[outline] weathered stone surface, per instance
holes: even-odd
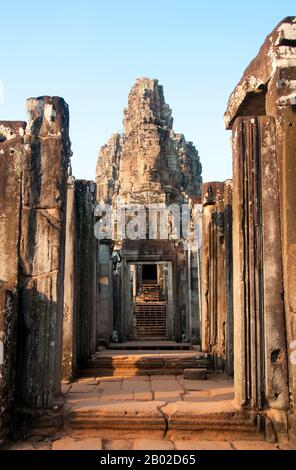
[[[266,114],[266,102],[265,104],[266,87],[269,81],[274,75],[277,69],[281,69],[286,70],[290,67],[295,67],[296,54],[294,44],[296,39],[295,22],[295,17],[290,16],[283,19],[267,37],[258,54],[246,69],[242,78],[230,96],[227,110],[225,114],[225,126],[230,129],[237,116],[260,116]],[[290,84],[288,78],[288,83],[279,83],[278,91],[273,95],[272,100],[275,106],[279,105],[285,105],[290,106],[294,104],[293,99],[293,83]],[[281,99],[277,104],[276,99],[279,92]],[[287,98],[284,97],[287,91]]]
[[[157,392],[177,391],[182,392],[183,390],[180,384],[175,380],[152,380],[151,385],[152,391]]]
[[[100,401],[105,402],[119,401],[121,402],[130,401],[134,399],[134,393],[132,392],[125,392],[121,390],[117,390],[119,391],[103,391],[100,397]]]
[[[77,360],[80,365],[95,351],[96,345],[96,332],[97,312],[96,308],[97,302],[97,241],[94,235],[94,215],[96,186],[94,182],[83,180],[75,180],[75,209],[76,231],[76,239],[75,256],[76,258],[75,295],[76,326],[77,330]]]
[[[67,183],[67,199],[66,222],[65,251],[65,265],[64,288],[63,324],[63,340],[62,363],[62,378],[65,380],[71,380],[74,378],[77,366],[77,340],[76,317],[75,300],[76,290],[75,279],[76,281],[75,265],[76,229],[75,206],[75,181],[73,177],[69,175]]]
[[[187,142],[182,134],[175,134],[172,129],[173,122],[171,108],[165,103],[162,86],[158,85],[158,81],[144,78],[137,80],[129,95],[128,107],[124,113],[124,135],[115,134],[111,137],[107,145],[101,149],[98,161],[97,170],[98,200],[111,201],[113,194],[118,194],[127,202],[131,201],[140,203],[161,202],[160,194],[164,194],[162,202],[166,202],[165,192],[170,199],[170,193],[176,197],[183,191],[190,196],[200,195],[201,173],[201,166],[197,151],[191,142]],[[146,190],[151,193],[145,196]]]
[[[53,406],[60,393],[61,353],[61,330],[63,306],[63,289],[65,232],[66,186],[69,161],[71,154],[68,132],[69,123],[68,108],[64,100],[54,97],[43,97],[28,100],[27,106],[29,115],[29,120],[25,136],[25,152],[22,169],[22,218],[20,244],[21,274],[20,278],[21,300],[20,317],[20,355],[22,362],[19,368],[19,379],[21,383],[21,397],[26,405],[40,408]]]
[[[268,117],[240,118],[236,120],[233,140],[234,162],[234,207],[233,211],[234,229],[234,289],[235,333],[234,337],[235,351],[236,377],[235,386],[237,399],[240,404],[249,404],[254,407],[262,407],[265,396],[272,408],[286,409],[288,405],[287,373],[284,317],[284,308],[282,296],[282,267],[280,240],[278,193],[278,176],[274,120]],[[242,350],[251,351],[251,355],[241,354]],[[246,246],[246,236],[249,241]]]
[[[232,442],[233,446],[235,450],[240,450],[244,451],[249,450],[267,450],[269,451],[274,450],[272,451],[278,450],[274,445],[264,441],[255,441],[257,440],[251,441],[244,440],[240,441],[236,441]]]
[[[139,450],[143,451],[148,450],[162,450],[166,451],[173,450],[174,448],[173,443],[170,441],[163,440],[143,439],[139,439],[134,441],[133,446],[133,450]]]
[[[206,380],[207,378],[207,370],[205,369],[185,369],[183,375],[184,379],[193,380]]]
[[[288,409],[287,374],[286,368],[288,364],[288,377],[290,397],[290,407],[295,410],[296,394],[296,368],[295,361],[287,361],[286,341],[292,350],[296,335],[295,308],[295,287],[296,283],[295,268],[296,218],[295,210],[296,206],[294,161],[295,161],[295,129],[296,121],[295,112],[296,98],[295,91],[296,69],[296,17],[288,17],[281,21],[266,39],[257,56],[246,69],[242,78],[229,98],[228,108],[225,114],[225,127],[233,129],[234,157],[234,192],[242,194],[245,190],[244,165],[261,165],[261,174],[255,173],[254,204],[259,199],[259,208],[262,212],[262,220],[257,224],[256,211],[251,205],[251,217],[256,216],[251,242],[255,240],[257,247],[263,242],[262,261],[256,252],[256,264],[262,262],[261,271],[264,275],[264,298],[259,295],[257,300],[264,304],[263,320],[267,329],[264,341],[260,331],[262,351],[252,352],[253,369],[238,356],[235,370],[238,398],[243,404],[251,396],[256,395],[256,373],[266,374],[265,392],[273,409]],[[235,271],[234,278],[235,305],[243,304],[244,260],[243,251],[248,252],[249,248],[241,238],[240,249],[241,263],[239,268],[239,250],[237,240],[234,240]],[[235,336],[237,344],[249,349],[243,338],[242,311],[237,317],[235,324]],[[244,207],[240,206],[235,195],[236,203],[236,224],[244,226],[243,219],[248,203]],[[247,392],[241,390],[239,384],[244,384],[244,374],[246,370],[253,375],[251,388]],[[256,152],[253,137],[256,125],[260,128],[256,137],[260,149]],[[255,308],[255,301],[251,298],[251,308]],[[284,299],[285,323],[283,312],[282,297]],[[292,411],[290,421],[293,422],[295,413]],[[234,351],[242,351],[239,345]],[[255,397],[256,404],[261,401]],[[275,429],[278,423],[273,422]],[[238,225],[234,229],[235,235]]]
[[[232,227],[231,190],[231,181],[221,182],[204,183],[202,194],[203,211],[202,218],[203,222],[202,231],[202,350],[212,354],[214,358],[214,364],[217,369],[224,369],[227,362],[230,373],[232,369],[233,354],[232,352],[233,330],[232,287],[232,253],[231,234]],[[228,354],[225,353],[228,347]]]
[[[156,391],[154,392],[154,396],[155,400],[159,400],[163,401],[167,403],[173,403],[178,402],[182,399],[181,396],[180,392],[173,390],[170,390],[166,391]]]
[[[114,402],[97,404],[91,403],[79,403],[70,409],[69,420],[73,427],[83,427],[87,428],[98,427],[106,429],[147,429],[151,430],[158,429],[165,429],[165,420],[160,410],[166,403],[160,401],[138,402],[132,400],[127,402]]]
[[[211,450],[209,451],[233,450],[229,442],[225,441],[221,441],[193,440],[179,440],[174,442],[176,450]]]
[[[227,312],[225,330],[226,339],[225,340],[225,372],[230,376],[234,376],[234,322],[233,299],[233,235],[232,231],[233,225],[232,201],[233,197],[233,183],[231,179],[224,182],[224,232],[225,254],[225,284],[226,288]]]
[[[70,393],[88,393],[93,392],[97,389],[96,385],[91,385],[83,383],[77,382],[78,383],[73,383],[71,386]]]
[[[66,451],[65,450],[71,451],[84,450],[102,450],[102,443],[101,439],[95,438],[85,438],[75,439],[70,437],[66,437],[53,442],[52,450]]]
[[[24,152],[23,143],[26,124],[22,122],[0,122],[0,406],[1,410],[0,417],[0,438],[7,436],[11,427],[11,413],[14,402],[16,362],[16,337],[18,296],[17,292],[19,257],[19,245],[20,210],[21,166]]]
[[[149,401],[153,399],[153,397],[152,392],[138,392],[136,389],[134,392],[134,400],[139,401]]]
[[[180,401],[176,403],[170,403],[162,407],[162,411],[166,418],[168,424],[168,428],[177,439],[179,435],[186,436],[187,433],[199,433],[204,436],[214,435],[216,439],[228,436],[238,436],[241,432],[245,435],[255,435],[256,431],[254,417],[240,412],[238,408],[233,405],[232,400],[228,400],[204,399],[200,398],[193,402],[185,401]]]
[[[104,439],[103,442],[103,446],[104,450],[131,450],[132,446],[132,442],[130,440],[126,439]]]

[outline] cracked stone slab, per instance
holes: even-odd
[[[189,421],[202,415],[209,415],[229,413],[234,413],[238,410],[232,403],[231,401],[209,402],[206,406],[205,403],[186,403],[181,401],[174,404],[170,404],[161,409],[167,418],[174,416],[181,416],[188,417]]]
[[[196,431],[207,430],[219,430],[227,432],[242,430],[250,432],[256,432],[255,426],[252,420],[241,415],[231,401],[192,402],[184,401],[166,404],[161,410],[165,416],[170,430]]]
[[[89,403],[79,403],[73,406],[69,413],[68,418],[71,424],[70,425],[89,428],[99,427],[107,429],[161,429],[165,430],[166,426],[166,422],[161,410],[165,403],[160,401],[129,401],[125,402],[99,402],[99,404]]]

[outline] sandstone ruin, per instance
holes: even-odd
[[[72,174],[68,107],[62,98],[46,96],[27,100],[28,123],[0,121],[0,440],[3,445],[21,432],[28,436],[35,428],[46,435],[45,429],[62,430],[64,425],[107,432],[124,429],[168,432],[175,437],[187,432],[200,436],[220,436],[221,441],[237,435],[256,435],[273,443],[294,445],[296,440],[296,345],[296,212],[295,173],[296,141],[296,17],[288,17],[281,22],[268,37],[231,95],[225,115],[225,126],[232,131],[233,178],[224,182],[202,182],[202,168],[197,148],[173,129],[172,112],[156,79],[139,78],[131,90],[124,114],[122,134],[114,134],[100,150],[94,181],[76,180]],[[77,395],[88,393],[85,407]],[[127,379],[136,375],[144,376],[139,382]],[[107,385],[106,376],[112,376],[115,383]],[[169,376],[168,380],[157,380],[157,376]],[[201,379],[210,376],[207,386]],[[223,380],[214,374],[223,372]],[[120,387],[121,398],[115,398]]]

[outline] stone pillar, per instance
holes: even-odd
[[[0,443],[8,434],[11,428],[11,412],[13,408],[15,387],[16,349],[16,339],[17,305],[18,297],[17,293],[18,275],[19,249],[20,209],[21,165],[23,151],[23,142],[26,124],[22,122],[0,122],[0,410]]]
[[[295,186],[296,182],[295,163],[296,135],[295,131],[296,127],[296,95],[295,91],[296,75],[296,51],[292,44],[296,42],[295,19],[292,28],[283,26],[283,33],[280,41],[281,45],[278,49],[285,58],[283,65],[279,64],[270,82],[266,99],[266,112],[275,118],[276,136],[276,143],[279,167],[281,221],[282,252],[283,262],[284,290],[286,329],[286,337],[289,350],[289,355],[292,359],[288,360],[290,397],[291,401],[290,428],[291,437],[296,441],[296,362],[293,358],[295,354],[296,328],[296,210],[296,195]],[[291,47],[285,47],[284,43],[286,39]]]
[[[241,405],[248,405],[254,408],[260,408],[267,402],[272,409],[283,410],[287,409],[288,403],[287,376],[287,358],[285,340],[284,305],[282,295],[282,270],[278,178],[278,174],[274,119],[269,117],[237,118],[233,130],[233,149],[234,163],[233,186],[233,260],[234,272],[233,276],[234,288],[234,344],[236,401]]]
[[[99,269],[99,309],[98,314],[97,335],[97,339],[101,342],[108,343],[112,334],[113,324],[113,306],[112,283],[113,272],[112,257],[112,246],[108,243],[100,241],[99,248],[99,258],[100,262]]]
[[[77,333],[75,301],[76,297],[76,287],[75,283],[76,275],[75,255],[76,241],[76,229],[75,206],[75,181],[73,177],[69,175],[67,187],[66,235],[65,250],[65,264],[64,287],[64,301],[63,324],[63,344],[62,367],[62,378],[65,380],[72,380],[75,375],[77,364],[76,344],[77,342]]]
[[[199,249],[197,241],[188,241],[188,280],[191,280],[188,283],[188,295],[190,308],[189,309],[190,320],[189,337],[189,341],[194,344],[200,344],[200,321],[199,288]]]
[[[176,270],[175,266],[176,264],[176,260],[168,262],[166,270],[166,281],[168,301],[167,308],[167,335],[168,339],[172,339],[176,340],[176,317],[178,314],[178,303],[176,275]]]
[[[82,180],[75,180],[75,208],[76,230],[76,274],[75,283],[76,303],[75,308],[77,313],[76,318],[77,358],[78,362],[82,365],[96,349],[96,330],[97,326],[96,311],[96,301],[97,287],[96,282],[97,264],[96,266],[98,245],[94,233],[94,223],[95,225],[94,213],[96,198],[96,186],[94,182]]]
[[[225,286],[226,290],[227,312],[225,335],[226,335],[226,357],[225,370],[228,375],[233,376],[234,372],[234,358],[233,343],[234,339],[233,334],[233,253],[232,230],[232,180],[227,180],[224,184],[224,230],[225,252]]]
[[[185,341],[188,342],[189,332],[189,304],[190,300],[188,296],[188,292],[187,288],[188,284],[188,268],[187,264],[188,262],[187,253],[183,247],[183,242],[177,247],[176,254],[176,263],[175,270],[176,268],[177,290],[178,294],[177,295],[178,300],[177,317],[175,317],[174,324],[173,332],[175,340],[179,342]]]
[[[25,405],[35,408],[49,408],[55,405],[60,393],[63,302],[63,288],[65,241],[65,219],[67,176],[69,161],[71,154],[68,132],[69,122],[68,105],[60,98],[43,97],[27,101],[29,120],[25,137],[26,150],[23,165],[22,212],[20,246],[21,271],[20,276],[20,326],[19,330],[20,350],[20,358],[19,371],[21,383],[21,397]]]
[[[226,292],[224,227],[224,183],[214,182],[212,183],[205,183],[203,186],[203,217],[202,240],[202,275],[203,279],[202,294],[202,350],[212,353],[216,360],[217,367],[224,367],[225,353],[225,349],[226,309]]]
[[[253,362],[258,361],[257,369],[262,371],[262,360],[266,369],[264,373],[265,392],[272,407],[268,413],[272,420],[274,429],[289,432],[292,439],[296,432],[296,371],[295,350],[296,330],[296,304],[295,299],[296,277],[295,263],[296,232],[295,153],[296,139],[295,135],[296,117],[295,111],[296,101],[295,85],[296,81],[296,30],[295,25],[296,17],[285,17],[267,37],[258,54],[246,69],[240,81],[230,96],[225,117],[225,124],[228,129],[233,129],[234,143],[237,148],[235,156],[234,168],[236,173],[236,183],[241,185],[235,189],[236,198],[245,185],[253,181],[253,177],[259,186],[254,195],[250,194],[250,216],[246,211],[247,203],[236,210],[236,223],[241,223],[241,227],[254,227],[251,241],[256,254],[261,248],[262,260],[257,257],[255,267],[261,266],[256,278],[268,285],[275,285],[275,289],[266,290],[254,288],[254,292],[263,292],[264,297],[259,294],[259,300],[264,300],[264,306],[259,305],[259,311],[264,310],[264,321],[268,321],[267,328],[270,332],[271,340],[266,332],[257,341],[257,353],[252,349]],[[251,180],[241,181],[240,172],[246,172],[242,161],[243,156],[251,168],[260,165],[261,173],[251,174]],[[246,382],[253,380],[254,374],[245,367],[251,364],[238,358],[238,372]],[[237,279],[234,279],[234,293],[238,296],[237,287],[239,282],[246,291],[249,287],[244,288],[244,273],[235,266]],[[257,192],[261,198],[260,219],[255,226],[251,218],[258,217],[253,205]],[[252,400],[257,404],[256,396],[246,391],[244,385],[238,396],[239,401]],[[286,380],[285,364],[288,365],[288,372],[290,414],[284,411],[287,405]],[[258,313],[258,299],[251,297],[247,311]],[[242,313],[237,317],[237,311],[234,307],[236,322],[235,331],[239,332],[240,325],[244,329],[245,320],[240,324]],[[244,241],[248,254],[251,250],[248,238]],[[246,342],[241,331],[242,339],[234,337],[242,344]],[[266,306],[270,302],[270,310],[274,304],[274,312],[269,312]],[[277,242],[281,238],[281,260],[279,259],[280,249]],[[281,301],[283,296],[285,311],[283,315]],[[247,264],[242,256],[242,270]],[[257,358],[261,352],[264,347],[264,356]],[[238,298],[234,301],[243,303],[243,298]],[[273,184],[269,191],[265,184]],[[246,121],[235,121],[241,117]],[[240,218],[247,214],[246,220]],[[268,116],[264,122],[262,116]],[[277,171],[280,175],[277,183]],[[276,224],[280,225],[280,234]],[[238,227],[234,227],[234,231],[239,231]],[[272,331],[271,325],[277,326]],[[237,381],[241,382],[238,374]]]

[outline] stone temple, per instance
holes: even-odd
[[[138,218],[145,233],[138,233],[140,239],[135,240],[130,237],[122,239],[118,229],[111,243],[102,241],[99,248],[99,271],[104,275],[99,279],[103,295],[100,300],[100,321],[97,338],[107,343],[113,330],[118,331],[121,340],[144,338],[157,338],[181,341],[183,335],[197,344],[199,336],[199,324],[198,320],[199,300],[197,295],[192,294],[191,283],[198,283],[198,267],[199,259],[197,243],[188,240],[189,246],[183,247],[181,237],[171,231],[162,238],[157,231],[157,218],[161,216],[167,206],[181,208],[186,204],[189,208],[200,197],[202,184],[200,159],[197,151],[191,142],[187,142],[182,134],[174,134],[171,108],[165,103],[162,87],[156,81],[145,78],[138,80],[129,95],[128,107],[124,112],[124,133],[112,135],[106,146],[102,147],[98,159],[96,181],[98,203],[111,203],[114,212],[123,205],[139,207]],[[109,270],[109,262],[111,258],[120,261],[118,268],[114,275],[106,280]],[[151,231],[155,226],[155,233],[146,233],[145,224]]]
[[[296,17],[286,17],[271,32],[230,96],[225,116],[225,127],[232,132],[233,176],[227,181],[203,182],[201,162],[197,148],[173,128],[172,110],[166,102],[162,86],[155,79],[139,78],[132,88],[123,115],[123,134],[113,134],[99,152],[94,181],[78,180],[72,174],[68,106],[62,98],[45,96],[27,100],[28,122],[0,121],[0,445],[9,449],[143,449],[183,450],[220,449],[291,449],[296,447],[296,165]],[[201,155],[205,167],[207,155]]]

